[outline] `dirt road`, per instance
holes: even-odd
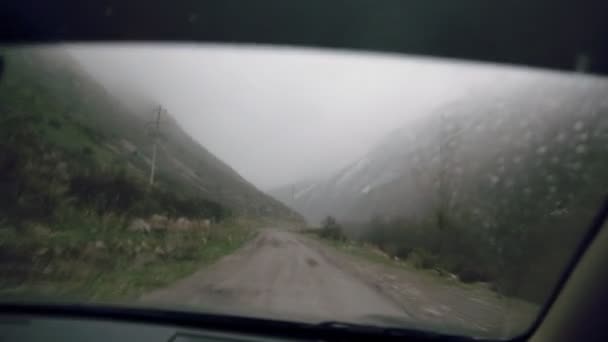
[[[142,297],[143,302],[158,304],[190,306],[214,312],[261,316],[272,318],[320,321],[328,320],[378,324],[392,324],[477,334],[484,335],[509,335],[522,321],[527,322],[534,313],[534,308],[529,305],[503,300],[487,289],[469,289],[414,270],[400,269],[366,261],[342,253],[300,234],[277,230],[264,230],[252,241],[235,253],[167,288],[150,293]]]

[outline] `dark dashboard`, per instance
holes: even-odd
[[[2,315],[0,319],[0,341],[7,341],[118,341],[178,342],[225,341],[268,341],[279,340],[260,336],[220,332],[201,329],[187,329],[176,326],[147,324],[106,320],[98,320],[67,318],[54,318],[34,316],[18,316]]]

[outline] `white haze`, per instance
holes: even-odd
[[[112,93],[128,101],[133,93],[162,104],[189,134],[252,183],[264,190],[305,179],[322,177],[361,156],[385,135],[414,117],[423,115],[436,107],[465,95],[472,96],[471,90],[503,80],[504,75],[496,67],[390,55],[279,47],[202,45],[68,45],[69,52],[99,81]]]

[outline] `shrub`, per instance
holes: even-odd
[[[69,192],[71,196],[75,197],[79,206],[92,208],[100,215],[109,212],[120,212],[129,211],[137,203],[143,199],[144,195],[144,191],[134,181],[127,178],[124,174],[97,173],[77,175],[70,180]]]
[[[483,269],[479,267],[475,267],[474,265],[468,265],[462,269],[457,274],[462,282],[467,283],[486,281],[489,280],[488,274]]]
[[[341,241],[347,240],[343,232],[342,228],[333,217],[329,216],[324,220],[324,222],[319,234],[320,237],[332,240]]]
[[[48,120],[48,125],[55,129],[60,129],[62,127],[62,123],[56,119],[54,118],[52,118]]]
[[[438,258],[427,251],[419,248],[415,248],[408,256],[408,261],[415,267],[421,269],[425,269],[436,268],[438,265]]]

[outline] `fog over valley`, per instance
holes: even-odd
[[[267,190],[305,180],[325,177],[365,154],[375,144],[390,132],[406,124],[409,119],[424,115],[441,105],[475,93],[489,84],[503,83],[527,78],[527,74],[510,72],[492,66],[408,57],[339,51],[248,46],[188,45],[165,46],[144,45],[68,45],[68,51],[112,94],[119,97],[127,104],[135,104],[142,99],[163,105],[191,136],[260,189]],[[153,111],[150,107],[142,106],[141,111]]]

